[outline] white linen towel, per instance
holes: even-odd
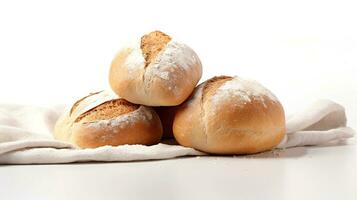
[[[52,139],[52,130],[55,122],[63,110],[63,108],[57,107],[48,108],[42,107],[11,105],[0,105],[0,164],[20,164],[43,163],[64,163],[94,161],[129,161],[144,160],[167,159],[181,156],[208,155],[204,153],[190,148],[174,145],[164,144],[162,143],[152,146],[136,145],[125,145],[116,147],[108,146],[92,149],[76,149],[73,145]],[[346,117],[344,108],[338,104],[328,100],[320,100],[305,110],[287,118],[286,125],[287,130],[284,140],[279,144],[277,148],[286,148],[298,146],[327,144],[332,141],[344,140],[354,136],[354,130],[346,126]]]

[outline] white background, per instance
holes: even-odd
[[[70,103],[92,91],[109,88],[107,79],[109,67],[113,56],[127,40],[148,32],[159,29],[190,45],[201,58],[204,69],[202,81],[215,75],[237,75],[258,80],[275,93],[280,99],[288,112],[293,112],[319,98],[328,98],[343,104],[346,108],[351,127],[357,129],[357,1],[338,0],[334,1],[299,0],[295,1],[256,0],[244,1],[209,1],[205,0],[149,1],[76,1],[0,0],[0,103],[20,103],[44,105],[63,103]],[[157,161],[99,164],[0,166],[0,197],[7,199],[116,199],[225,199],[332,199],[356,199],[357,161],[357,149],[355,144],[329,147],[305,147],[289,149],[278,154],[251,157],[196,157]]]
[[[317,1],[311,0],[289,1],[172,1],[71,1],[16,1],[6,1],[0,0],[0,102],[5,103],[47,104],[68,103],[92,91],[109,88],[107,79],[109,66],[114,55],[127,40],[153,30],[161,30],[191,46],[201,58],[204,69],[203,80],[216,75],[236,75],[252,78],[261,82],[279,97],[288,112],[293,112],[319,98],[327,98],[337,101],[346,107],[351,126],[357,126],[357,80],[357,8],[354,1]]]

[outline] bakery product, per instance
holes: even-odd
[[[173,124],[173,130],[174,136],[179,144],[209,153],[218,154],[247,154],[256,153],[269,150],[279,144],[285,133],[285,120],[283,108],[279,101],[271,92],[255,81],[243,79],[238,77],[220,76],[208,80],[198,86],[189,100],[180,106],[176,112]]]
[[[101,146],[110,145],[114,146],[126,144],[136,144],[151,145],[159,142],[162,135],[162,126],[159,118],[153,109],[145,106],[133,104],[125,100],[110,92],[104,91],[93,93],[79,100],[66,112],[59,118],[55,126],[54,136],[56,139],[69,142],[81,148],[93,148]]]
[[[198,86],[189,100],[180,106],[176,112],[173,124],[173,130],[174,136],[179,144],[206,152],[216,154],[247,154],[260,152],[269,150],[279,144],[285,133],[285,120],[283,108],[279,101],[271,92],[255,81],[243,79],[238,77],[220,76],[208,80]]]
[[[79,100],[73,105],[71,109],[64,113],[58,120],[55,126],[54,137],[60,140],[69,142],[83,148],[93,148],[101,146],[110,145],[114,146],[126,144],[137,144],[150,145],[158,143],[162,136],[162,126],[159,118],[153,109],[148,107],[131,103],[110,92],[103,91],[101,92],[93,93]]]
[[[158,115],[161,121],[163,129],[163,138],[165,139],[169,139],[173,138],[173,129],[172,131],[173,122],[176,110],[179,107],[177,106],[164,106],[160,107],[154,107],[154,109]]]
[[[159,31],[155,31],[141,37],[141,39],[121,49],[112,62],[109,74],[109,82],[114,92],[123,98],[133,103],[151,106],[172,106],[181,104],[191,94],[202,75],[202,68],[201,63],[197,55],[191,48],[184,44],[174,40],[169,36]]]

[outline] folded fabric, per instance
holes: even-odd
[[[315,145],[327,144],[327,143],[338,140],[343,140],[354,136],[354,130],[346,126],[347,121],[344,107],[332,101],[328,100],[320,100],[303,110],[291,116],[286,118],[286,134],[284,138],[277,148],[285,148],[298,146]]]
[[[128,161],[145,160],[168,159],[183,156],[206,155],[205,153],[189,148],[178,145],[160,144],[150,146],[138,145],[106,146],[94,149],[77,149],[71,144],[59,141],[53,139],[52,134],[53,127],[57,119],[64,109],[62,106],[50,107],[20,106],[18,105],[0,105],[0,164],[20,164],[43,163],[64,163],[94,161]],[[321,100],[304,110],[287,118],[286,125],[287,131],[284,139],[276,148],[286,148],[298,146],[327,144],[332,141],[344,140],[354,136],[354,129],[346,127],[346,117],[344,108],[338,104],[328,100]]]

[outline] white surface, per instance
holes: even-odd
[[[103,164],[96,164],[37,165],[31,166],[0,166],[1,185],[0,190],[1,199],[9,200],[14,199],[71,199],[75,200],[82,199],[91,200],[104,199],[108,200],[115,199],[208,199],[294,199],[298,200],[303,199],[336,199],[353,200],[357,199],[356,185],[357,175],[357,148],[356,143],[350,146],[298,148],[287,150],[279,156],[270,153],[271,158],[223,157],[213,157],[183,158],[171,160]]]

